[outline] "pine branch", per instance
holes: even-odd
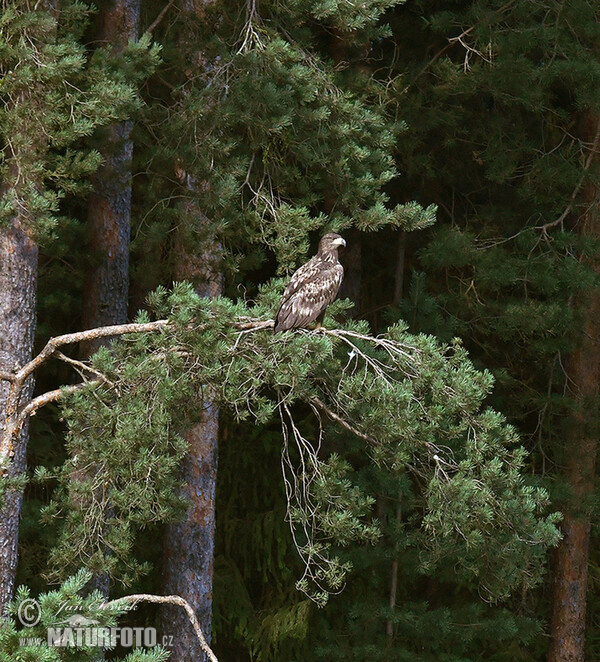
[[[0,467],[4,472],[8,469],[7,464],[14,453],[14,446],[26,418],[42,406],[60,398],[60,390],[54,391],[41,395],[23,406],[21,402],[22,391],[27,380],[32,374],[37,369],[56,353],[59,347],[88,340],[136,333],[160,331],[168,326],[168,320],[159,320],[154,322],[144,323],[135,323],[102,327],[55,337],[50,339],[40,353],[13,374],[2,373],[2,379],[11,383],[6,401],[6,409],[4,413],[4,426],[0,440]],[[81,388],[81,384],[76,387]]]
[[[322,411],[331,419],[337,423],[342,427],[356,436],[366,441],[373,446],[379,445],[379,441],[360,431],[334,412],[324,403],[318,397],[314,397],[310,400],[316,407]]]
[[[20,410],[18,420],[19,425],[16,431],[18,433],[27,418],[36,414],[38,409],[52,402],[58,401],[66,393],[73,393],[79,391],[91,382],[83,382],[74,385],[70,385],[47,392],[33,399],[24,407]],[[95,383],[101,380],[94,380]]]
[[[14,373],[0,373],[0,379],[11,383],[7,401],[4,430],[0,442],[0,467],[12,457],[15,441],[27,417],[36,413],[38,409],[51,402],[59,401],[63,393],[75,392],[91,382],[87,381],[61,389],[57,389],[38,396],[23,406],[20,402],[23,388],[27,379],[50,358],[54,356],[74,366],[80,371],[87,371],[97,376],[92,382],[110,382],[104,375],[85,363],[71,358],[58,351],[59,347],[100,338],[119,336],[135,333],[158,332],[169,327],[169,321],[164,319],[146,323],[134,323],[101,327],[59,336],[50,339],[40,353]],[[273,320],[260,320],[247,317],[234,322],[233,327],[244,331],[262,330],[273,327]]]
[[[194,611],[190,604],[185,600],[179,596],[174,595],[168,596],[163,596],[148,594],[134,594],[111,601],[106,606],[118,605],[124,602],[131,603],[134,608],[138,602],[146,602],[164,604],[170,604],[183,607],[186,612],[198,639],[201,648],[211,662],[218,662],[217,657],[209,646],[206,640]]]
[[[157,320],[157,321],[146,323],[136,323],[108,326],[73,333],[55,337],[50,339],[42,350],[38,355],[19,370],[15,375],[15,381],[22,383],[26,380],[28,376],[54,354],[58,347],[90,340],[134,333],[152,332],[161,330],[167,327],[170,322],[167,320]]]

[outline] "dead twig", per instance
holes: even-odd
[[[164,604],[170,604],[182,607],[186,612],[200,644],[202,650],[211,662],[218,662],[218,659],[208,644],[204,635],[192,606],[184,599],[179,596],[174,595],[168,596],[163,596],[148,594],[135,594],[119,598],[108,603],[107,606],[113,606],[124,603],[130,603],[134,607],[140,602],[146,602]]]
[[[165,5],[156,18],[150,25],[145,32],[151,35],[156,28],[162,21],[167,12],[171,7],[174,4],[175,0],[169,0],[169,2]]]
[[[356,436],[366,441],[371,445],[376,446],[381,444],[376,439],[362,432],[349,423],[344,419],[334,412],[324,403],[318,397],[314,397],[310,400],[315,406],[326,414],[329,418],[337,423],[342,427]]]

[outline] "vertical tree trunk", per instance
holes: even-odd
[[[356,304],[352,313],[355,317],[359,317],[362,309],[362,300],[361,296],[362,288],[362,269],[363,265],[362,254],[362,236],[358,233],[352,233],[354,234],[347,238],[348,248],[344,250],[341,260],[345,270],[344,277],[339,294],[340,299],[349,298]]]
[[[1,197],[13,195],[16,199],[16,210],[10,222],[0,227],[0,372],[9,373],[22,366],[32,357],[36,326],[36,306],[38,263],[38,246],[32,235],[31,225],[27,221],[35,223],[35,219],[27,216],[29,211],[20,198],[19,187],[38,184],[22,175],[18,162],[31,163],[39,159],[46,149],[46,136],[33,125],[29,132],[27,144],[22,143],[13,151],[12,145],[4,146],[5,158],[12,158],[0,188]],[[23,495],[21,490],[13,489],[4,491],[0,520],[0,615],[13,593],[18,557],[18,544],[19,524]],[[29,438],[28,425],[26,422],[10,452],[10,465],[2,468],[4,476],[9,478],[21,475],[26,469],[27,446]],[[8,409],[29,401],[33,392],[33,378],[29,378],[23,388],[19,402],[10,404],[10,382],[0,380],[0,438],[7,427]],[[35,6],[39,12],[54,12],[56,0],[44,0]],[[22,91],[20,98],[12,101],[17,106],[20,101],[27,101],[29,94],[35,95],[36,90]]]
[[[212,607],[212,589],[215,525],[215,502],[218,450],[219,411],[212,403],[198,401],[201,419],[186,435],[190,450],[182,464],[182,477],[185,485],[184,496],[190,504],[184,520],[167,526],[163,549],[163,590],[165,595],[172,594],[181,596],[193,607],[206,638],[210,644]],[[200,296],[212,298],[222,294],[222,279],[218,269],[219,246],[212,241],[199,255],[194,255],[189,248],[194,231],[182,224],[175,238],[175,279],[191,281]],[[172,662],[202,661],[206,660],[185,611],[168,605],[163,612],[163,633],[173,636],[173,644],[170,648]],[[202,224],[207,222],[195,201],[201,187],[188,176],[183,174],[193,200],[187,206],[183,217]]]
[[[402,230],[398,230],[398,244],[396,258],[395,276],[393,301],[394,305],[398,305],[403,297],[404,289],[405,256],[406,250],[406,232]]]
[[[35,332],[38,247],[24,227],[20,218],[16,217],[8,227],[0,229],[0,372],[11,372],[31,359]],[[16,573],[19,521],[23,494],[19,489],[5,492],[5,503],[0,515],[0,614],[12,595]],[[25,472],[28,431],[26,423],[14,448],[13,459],[8,472],[8,476],[15,476]],[[0,380],[0,437],[4,427],[9,383]],[[30,379],[22,395],[22,403],[30,399],[34,382]]]
[[[92,178],[93,189],[88,199],[88,239],[90,252],[94,260],[84,279],[82,310],[82,329],[126,323],[128,310],[129,256],[131,218],[131,188],[133,143],[130,137],[133,126],[133,121],[125,121],[103,128],[98,132],[99,150],[103,158],[103,164]],[[130,41],[137,38],[141,0],[108,0],[100,4],[96,22],[96,38],[101,45],[108,45],[115,54],[121,53]],[[80,345],[80,357],[86,358],[111,341],[109,337],[85,342]],[[93,587],[109,597],[109,575],[103,573],[94,577]],[[73,471],[72,480],[76,482],[84,477],[79,471]]]
[[[215,525],[215,499],[217,468],[218,409],[209,402],[198,402],[198,407],[202,409],[202,420],[189,430],[186,436],[190,449],[182,464],[182,478],[185,484],[184,495],[190,503],[184,521],[167,525],[163,549],[163,591],[165,595],[180,595],[193,607],[208,644],[211,638],[212,591]],[[203,662],[205,658],[185,611],[178,607],[166,606],[162,615],[162,629],[164,634],[173,636],[173,643],[170,647],[172,662]]]
[[[581,329],[574,348],[566,364],[568,394],[573,400],[573,410],[564,429],[564,448],[563,473],[571,491],[571,498],[563,508],[564,518],[562,525],[563,538],[555,554],[551,628],[551,639],[548,662],[585,662],[586,597],[591,518],[591,502],[594,490],[595,467],[598,438],[598,403],[600,376],[600,290],[592,288],[578,295],[575,304],[581,323]],[[600,238],[600,189],[589,181],[582,190],[582,199],[588,206],[578,224],[580,235],[594,240]],[[597,163],[596,153],[599,145],[600,125],[598,117],[590,112],[582,119],[581,141],[594,146],[592,157]],[[600,270],[597,261],[592,266],[598,274]]]
[[[88,227],[90,248],[97,260],[86,274],[83,296],[82,325],[84,329],[126,322],[128,305],[130,224],[131,202],[131,169],[133,144],[130,138],[133,122],[127,121],[109,126],[100,132],[100,151],[105,162],[92,179],[93,191],[88,200]],[[99,4],[97,37],[101,43],[107,42],[116,54],[127,46],[128,41],[137,38],[140,7],[140,0],[110,0]],[[87,356],[96,351],[106,340],[89,341],[81,347],[82,356]]]
[[[218,410],[212,403],[199,400],[198,407],[202,418],[186,435],[190,450],[182,464],[182,476],[185,484],[184,496],[190,504],[184,520],[166,527],[163,549],[163,593],[182,596],[193,607],[208,643],[211,636],[213,562],[215,526],[215,499],[217,470]],[[200,250],[189,247],[195,245],[194,236],[200,228],[202,237],[211,237],[206,227],[209,221],[202,212],[200,199],[203,185],[178,165],[177,176],[189,193],[189,200],[183,210],[183,218],[177,230],[174,243],[175,279],[190,281],[201,297],[216,297],[222,293],[222,278],[218,268],[219,246],[209,238],[203,244]],[[181,50],[190,66],[184,72],[191,85],[198,73],[204,71],[205,59],[193,26],[203,19],[206,8],[215,0],[180,0],[181,26]],[[162,610],[162,628],[164,635],[173,635],[173,644],[170,648],[172,662],[204,662],[207,658],[201,650],[194,632],[183,610],[167,606]]]

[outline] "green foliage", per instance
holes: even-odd
[[[584,258],[597,253],[597,242],[582,239],[577,232],[577,221],[584,208],[576,200],[586,183],[597,182],[596,167],[581,159],[586,147],[577,136],[583,112],[599,108],[597,95],[591,91],[600,74],[596,51],[599,26],[586,2],[570,2],[568,8],[556,3],[534,7],[521,2],[507,4],[478,0],[451,8],[433,0],[422,3],[413,13],[399,9],[392,19],[395,41],[403,46],[395,63],[407,89],[402,108],[410,130],[399,135],[399,167],[418,187],[422,198],[441,205],[440,224],[420,253],[420,268],[426,272],[424,283],[444,313],[444,324],[435,321],[435,328],[450,326],[453,332],[465,338],[473,354],[499,375],[509,373],[513,380],[500,380],[496,395],[511,418],[534,430],[541,410],[544,435],[553,438],[553,412],[561,415],[552,396],[562,391],[563,379],[556,357],[570,349],[571,334],[578,326],[569,302],[576,293],[596,280]],[[431,60],[423,51],[424,44],[439,39],[450,45]],[[427,311],[422,310],[424,326],[431,329]],[[582,38],[573,39],[574,25]],[[459,41],[451,39],[469,30]]]
[[[301,20],[307,16],[311,17],[341,31],[350,32],[367,29],[373,30],[373,26],[377,25],[378,20],[387,9],[403,2],[405,0],[381,0],[355,1],[346,2],[338,0],[314,0],[310,2],[304,2],[300,0],[291,0],[287,5],[286,9],[293,12],[293,16]]]
[[[556,225],[582,181],[582,145],[574,136],[580,111],[597,106],[599,68],[594,51],[598,26],[588,3],[421,2],[309,0],[265,0],[257,3],[216,1],[197,17],[169,10],[153,34],[163,44],[161,64],[145,37],[116,58],[107,47],[90,52],[82,44],[90,6],[64,1],[58,14],[26,11],[25,2],[8,2],[0,21],[0,94],[5,102],[0,132],[19,149],[4,154],[3,178],[17,161],[25,183],[3,196],[5,219],[23,201],[37,236],[59,236],[42,291],[42,337],[77,317],[72,290],[67,298],[58,263],[77,263],[78,227],[60,214],[85,215],[63,198],[86,190],[86,178],[100,162],[89,138],[98,126],[136,115],[135,146],[133,276],[135,302],[160,282],[172,282],[173,236],[182,229],[191,251],[200,253],[218,237],[229,292],[239,283],[259,303],[200,302],[183,286],[151,296],[152,315],[174,320],[165,333],[127,338],[93,360],[111,382],[84,390],[67,400],[68,450],[74,460],[38,476],[60,484],[45,515],[60,532],[49,566],[54,579],[85,565],[129,585],[148,569],[132,552],[147,523],[168,521],[182,514],[175,468],[185,449],[180,433],[195,419],[189,403],[208,395],[236,422],[237,438],[229,437],[228,466],[242,469],[221,491],[217,511],[221,554],[215,562],[215,624],[218,646],[238,644],[256,659],[410,659],[437,660],[530,659],[542,629],[521,613],[542,612],[527,588],[540,581],[546,548],[556,541],[556,516],[546,516],[547,497],[536,478],[549,469],[558,436],[553,413],[563,411],[561,360],[575,322],[568,299],[595,278],[580,258],[597,254],[598,244],[579,240],[568,217]],[[438,205],[441,223],[415,261],[414,251],[426,236],[410,237],[406,264],[417,269],[406,298],[389,317],[406,320],[383,336],[391,345],[369,339],[366,325],[349,324],[337,334],[308,332],[272,337],[270,331],[235,328],[240,321],[273,314],[283,282],[258,285],[274,272],[287,273],[305,258],[313,237],[326,229],[427,228]],[[488,404],[507,415],[543,453],[524,457],[513,430]],[[292,588],[309,571],[299,586],[322,604],[330,592],[344,591],[319,611]],[[522,600],[501,608],[484,605],[522,586]],[[288,495],[281,477],[279,416],[283,425]],[[463,337],[472,358],[495,375],[474,370],[454,335]],[[396,606],[389,608],[393,561],[399,566]],[[146,18],[155,19],[165,3],[148,2]],[[135,88],[156,66],[143,91],[142,113]],[[330,308],[329,323],[346,309],[340,302]],[[340,428],[319,403],[355,430]],[[82,483],[72,480],[94,466]]]
[[[520,660],[520,652],[541,630],[533,619],[512,613],[505,607],[494,607],[484,603],[455,570],[456,556],[435,567],[429,564],[430,557],[427,548],[428,533],[419,527],[420,520],[421,498],[415,491],[409,474],[389,471],[366,464],[356,472],[354,478],[365,492],[377,495],[378,504],[377,512],[383,534],[375,548],[353,547],[346,553],[353,565],[344,594],[327,606],[326,618],[315,619],[306,646],[316,660],[411,660],[456,662],[468,660]]]
[[[44,6],[30,10],[28,2],[15,0],[4,2],[0,22],[0,97],[3,103],[0,118],[0,136],[5,147],[0,158],[0,175],[5,183],[0,208],[0,220],[5,222],[18,214],[22,222],[39,240],[51,236],[60,218],[59,202],[67,195],[89,191],[86,180],[98,167],[101,161],[99,154],[84,143],[84,139],[92,135],[96,128],[130,116],[139,106],[136,89],[143,77],[148,75],[157,62],[158,50],[145,38],[125,51],[118,60],[109,54],[109,48],[98,48],[90,55],[82,39],[92,11],[88,5],[74,1],[62,2],[59,10],[51,12]]]
[[[285,517],[286,499],[281,472],[281,429],[275,424],[258,427],[245,424],[236,424],[226,418],[226,413],[221,419],[223,433],[220,445],[217,495],[216,552],[214,582],[213,621],[213,642],[221,657],[233,657],[236,646],[246,650],[258,660],[287,659],[293,654],[299,655],[305,650],[305,638],[313,604],[295,590],[294,584],[302,569]],[[239,443],[241,438],[244,448],[251,448],[251,453],[244,452]]]
[[[491,403],[518,427],[525,445],[533,451],[527,462],[536,483],[550,487],[557,508],[569,503],[569,487],[561,480],[566,421],[574,403],[568,398],[568,355],[583,325],[577,299],[582,291],[597,282],[598,241],[580,235],[592,189],[597,189],[599,175],[592,130],[584,124],[599,116],[598,20],[588,2],[554,3],[500,2],[480,0],[451,4],[428,0],[395,11],[390,20],[394,37],[379,52],[397,70],[397,90],[402,93],[402,115],[410,128],[398,137],[398,163],[406,178],[397,182],[396,193],[439,205],[438,226],[413,244],[418,271],[409,298],[398,307],[411,323],[411,330],[431,330],[446,338],[449,331],[463,338],[473,360],[491,370],[497,380]],[[547,621],[548,590],[531,599],[530,610]],[[486,493],[471,494],[458,481],[451,495],[466,504],[472,497],[485,501]],[[467,541],[472,550],[481,543],[467,535],[462,561],[471,564]],[[528,649],[532,659],[543,659],[545,640]],[[599,657],[596,639],[585,653],[591,660]],[[597,607],[597,587],[591,583],[590,600]]]
[[[329,593],[340,591],[350,565],[335,551],[355,541],[376,544],[380,534],[377,524],[365,520],[374,501],[349,480],[351,466],[335,454],[323,460],[318,450],[331,429],[322,427],[328,417],[339,422],[367,444],[374,463],[395,473],[411,470],[422,484],[423,525],[430,554],[428,563],[441,563],[451,554],[465,579],[485,589],[492,598],[504,597],[519,585],[532,586],[540,580],[546,548],[557,542],[556,515],[544,516],[547,494],[522,483],[523,453],[516,445],[515,431],[497,414],[481,407],[493,381],[489,373],[476,372],[460,345],[442,346],[429,336],[412,336],[399,326],[391,327],[386,335],[375,338],[365,333],[364,324],[355,322],[342,329],[276,334],[251,319],[268,315],[273,309],[260,301],[251,309],[224,299],[206,300],[198,297],[187,284],[179,284],[171,293],[160,289],[148,300],[158,318],[168,315],[170,323],[159,332],[130,335],[94,356],[93,367],[103,376],[101,385],[91,384],[68,398],[63,414],[70,429],[68,440],[71,457],[59,474],[62,490],[45,514],[59,516],[66,502],[76,506],[63,514],[63,533],[51,560],[55,572],[69,572],[72,564],[82,564],[127,582],[138,569],[130,557],[134,534],[149,521],[167,521],[178,512],[176,465],[186,448],[179,434],[195,420],[193,404],[199,397],[231,412],[236,419],[265,424],[278,412],[284,435],[283,462],[287,499],[287,515],[304,570],[297,587],[323,605]],[[73,481],[73,471],[92,466],[98,468],[79,481]],[[310,425],[307,429],[299,413],[308,406]]]
[[[194,387],[181,377],[182,361],[178,351],[171,351],[161,360],[161,334],[153,337],[133,338],[126,347],[137,358],[128,364],[124,373],[120,373],[121,356],[103,348],[94,357],[93,368],[105,375],[109,384],[121,383],[117,389],[91,386],[67,398],[67,406],[63,413],[68,423],[67,448],[69,459],[57,474],[62,489],[41,513],[46,521],[57,515],[65,516],[65,528],[50,556],[51,577],[55,577],[59,568],[61,577],[83,564],[96,572],[105,571],[129,586],[146,567],[137,565],[130,557],[134,534],[152,522],[161,522],[174,513],[180,513],[183,506],[178,497],[177,466],[188,448],[179,432],[184,430],[173,425],[172,412],[178,410],[188,411]],[[93,413],[88,410],[90,398],[96,402]]]
[[[182,224],[188,228],[187,239],[192,251],[201,252],[215,236],[220,239],[225,270],[238,280],[240,267],[253,268],[273,255],[280,273],[290,272],[306,255],[311,231],[342,230],[353,225],[370,232],[387,225],[410,229],[425,227],[434,221],[435,207],[423,208],[415,202],[392,205],[384,188],[397,174],[392,154],[398,135],[405,127],[387,108],[378,82],[366,75],[349,76],[332,62],[326,31],[334,27],[348,33],[352,43],[368,38],[383,10],[396,4],[396,0],[372,0],[360,3],[312,1],[299,3],[291,1],[256,4],[215,2],[200,20],[193,14],[169,27],[177,32],[180,46],[194,49],[201,40],[202,53],[196,66],[190,68],[187,53],[182,57],[182,48],[164,47],[164,64],[150,84],[151,94],[138,137],[143,147],[137,154],[144,172],[150,159],[153,171],[182,174],[180,183],[174,186],[172,178],[150,176],[142,181],[146,208],[134,248],[148,254],[149,244],[162,245],[165,231]],[[156,253],[149,264],[141,257],[141,270],[156,269]],[[165,91],[164,78],[171,80],[173,87]]]

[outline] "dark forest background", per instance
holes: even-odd
[[[599,235],[600,17],[596,3],[584,0],[227,0],[116,0],[95,2],[3,0],[0,21],[0,131],[3,140],[1,228],[17,228],[40,253],[24,258],[38,265],[35,350],[53,336],[133,320],[156,288],[187,279],[201,296],[254,302],[273,278],[285,278],[313,252],[324,230],[339,230],[348,244],[341,256],[346,275],[339,298],[352,302],[327,321],[365,319],[374,335],[402,319],[412,334],[429,333],[445,343],[458,336],[476,367],[494,375],[494,388],[485,402],[513,424],[527,453],[521,481],[549,491],[550,510],[562,511],[563,542],[548,548],[537,585],[513,588],[499,600],[457,573],[451,549],[440,564],[425,558],[419,485],[409,473],[387,473],[366,459],[362,441],[341,430],[325,449],[349,460],[351,480],[373,499],[370,515],[378,520],[382,534],[374,544],[352,543],[339,552],[352,565],[344,589],[321,607],[294,586],[302,571],[285,518],[286,500],[280,465],[281,429],[277,422],[240,421],[224,410],[199,422],[189,440],[198,459],[208,438],[212,448],[193,466],[185,464],[188,499],[202,493],[200,511],[214,509],[216,524],[200,531],[181,522],[147,521],[129,543],[133,567],[110,578],[98,558],[87,557],[98,587],[111,595],[193,591],[186,573],[195,549],[215,551],[196,566],[213,578],[211,601],[198,607],[205,624],[212,622],[212,646],[219,659],[231,662],[321,660],[542,661],[600,659],[600,576],[598,500],[595,485],[600,367]],[[53,505],[66,484],[58,469],[73,453],[58,404],[52,403],[31,419],[26,464],[28,475],[48,473],[24,486],[15,584],[43,593],[85,564],[71,546],[73,533]],[[35,394],[78,381],[71,365],[51,363],[36,376]],[[181,629],[174,618],[146,606],[127,619]],[[103,344],[95,341],[72,350],[71,358],[84,361]]]

